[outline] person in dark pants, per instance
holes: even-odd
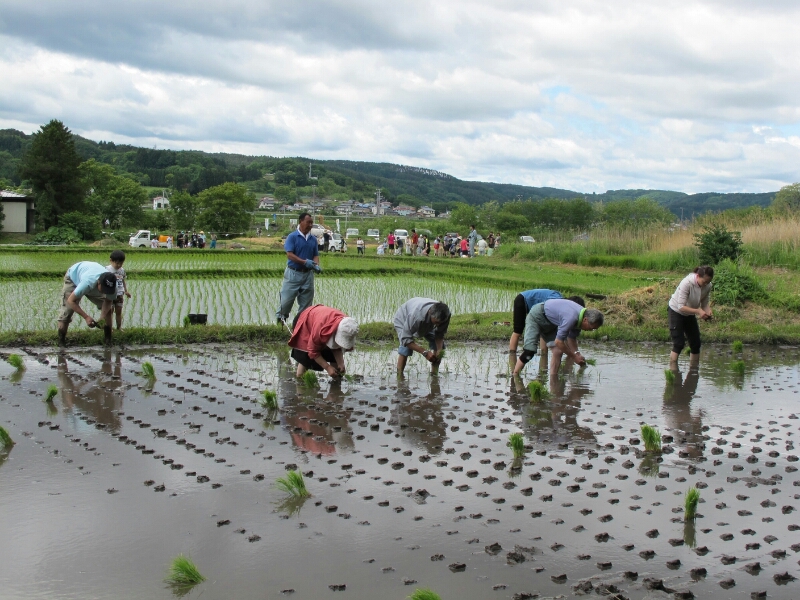
[[[518,343],[524,331],[526,318],[532,307],[547,300],[554,299],[562,299],[563,295],[558,291],[547,289],[533,289],[522,292],[516,296],[513,302],[513,332],[509,344],[509,352],[516,352],[518,347]],[[568,298],[572,301],[578,303],[581,307],[585,307],[585,303],[582,297],[576,296]],[[547,348],[542,337],[540,345],[540,349],[545,356],[547,353]]]
[[[700,332],[697,317],[709,322],[714,316],[709,304],[714,270],[712,266],[699,266],[681,281],[669,301],[668,318],[670,333],[673,345],[670,357],[670,364],[676,364],[688,338],[690,350],[690,362],[698,362],[701,344]]]
[[[336,309],[322,305],[316,305],[301,312],[295,319],[292,336],[288,343],[292,349],[291,356],[298,363],[296,376],[300,377],[309,369],[317,371],[325,371],[333,377],[341,377],[345,372],[344,352],[352,351],[359,329],[358,322]]]

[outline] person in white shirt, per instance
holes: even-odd
[[[697,317],[709,322],[713,317],[713,312],[710,306],[710,295],[714,273],[713,266],[699,266],[681,281],[669,301],[668,312],[668,318],[670,333],[673,345],[670,357],[670,364],[676,364],[688,338],[690,349],[690,361],[698,362],[701,344],[700,332]]]

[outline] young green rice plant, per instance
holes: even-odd
[[[52,403],[53,400],[58,393],[58,389],[56,385],[50,384],[47,389],[44,400],[47,403]]]
[[[516,432],[509,435],[509,439],[508,444],[511,448],[513,452],[515,458],[519,458],[523,457],[525,453],[524,442],[524,438],[523,434],[519,432]]]
[[[306,370],[308,371],[304,372],[301,378],[303,385],[310,388],[319,386],[319,381],[317,376],[315,372],[311,370]]]
[[[741,353],[743,350],[743,345],[742,341],[738,340],[735,340],[732,345],[732,349],[734,353]]]
[[[435,592],[427,588],[419,588],[414,591],[408,598],[410,600],[441,600],[441,596]]]
[[[277,488],[292,496],[299,498],[305,498],[310,496],[305,484],[302,473],[298,471],[291,470],[287,472],[286,476],[277,478],[275,484]]]
[[[269,410],[273,410],[278,408],[277,395],[274,391],[266,389],[262,393],[262,397],[259,401],[260,405],[264,408]]]
[[[25,365],[24,361],[20,355],[16,354],[12,354],[8,356],[7,362],[18,371],[25,369]]]
[[[191,559],[181,554],[172,560],[166,582],[177,587],[188,587],[203,582],[206,578],[200,573],[198,568]]]
[[[549,393],[542,382],[537,380],[533,380],[528,385],[528,389],[532,402],[537,403],[549,397]]]
[[[586,364],[590,366],[596,366],[597,362],[596,359],[586,359]]]
[[[14,442],[10,436],[8,432],[4,427],[0,426],[0,447],[5,448],[9,448],[13,446]]]
[[[189,327],[191,324],[190,317],[189,319],[188,315],[184,317],[182,322],[184,327]]]
[[[658,429],[649,425],[645,424],[640,427],[642,438],[644,442],[646,451],[651,452],[661,452],[661,435]]]
[[[146,361],[142,363],[142,369],[141,374],[148,379],[155,379],[155,369],[151,362]]]
[[[697,505],[700,498],[700,492],[696,487],[692,487],[686,492],[684,506],[685,507],[684,516],[685,520],[693,520],[696,516]]]
[[[731,363],[731,368],[734,373],[742,377],[745,373],[745,362],[742,360],[736,360]]]
[[[675,380],[675,375],[674,371],[668,369],[664,371],[665,378],[666,384],[670,385],[674,384]]]

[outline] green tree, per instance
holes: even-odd
[[[252,212],[256,209],[257,203],[254,197],[244,186],[234,183],[226,183],[207,189],[199,194],[198,199],[201,209],[198,219],[198,225],[205,229],[226,233],[237,233],[245,231],[249,226],[252,220]]]
[[[800,183],[794,183],[783,187],[776,195],[771,205],[773,209],[779,212],[795,212],[800,211]]]
[[[531,226],[527,218],[521,215],[509,213],[510,212],[501,211],[497,213],[495,220],[495,226],[497,230],[503,233],[515,235],[529,234]]]
[[[170,199],[169,212],[172,218],[173,227],[177,230],[190,230],[194,229],[200,209],[198,198],[184,191],[180,191],[173,194]]]
[[[30,182],[36,197],[37,218],[42,229],[46,229],[59,223],[59,218],[62,214],[82,210],[84,206],[85,188],[79,169],[81,159],[77,152],[71,132],[61,121],[53,120],[41,127],[34,136],[29,149],[23,157],[20,173],[21,178]]]
[[[451,211],[450,221],[454,226],[464,228],[474,225],[478,226],[478,216],[475,207],[463,203],[459,203]]]
[[[124,224],[138,225],[141,221],[143,213],[142,207],[148,200],[146,192],[139,184],[127,177],[117,175],[115,169],[109,165],[98,163],[93,158],[80,165],[80,170],[86,187],[89,191],[87,196],[86,205],[88,209],[99,217],[101,223],[109,222],[111,228],[118,229]]]
[[[695,241],[695,245],[699,250],[699,256],[701,264],[715,265],[726,259],[734,261],[738,258],[741,251],[742,241],[740,232],[731,232],[721,225],[712,225],[704,228],[700,234],[694,234]]]
[[[639,225],[648,225],[658,223],[665,225],[674,222],[674,216],[670,211],[653,200],[645,196],[632,200],[627,199],[611,201],[601,207],[599,217],[607,224],[627,227]]]

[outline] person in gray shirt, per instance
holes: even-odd
[[[601,311],[594,309],[586,309],[569,299],[552,299],[536,305],[529,311],[525,322],[523,351],[516,363],[513,374],[518,375],[524,367],[535,355],[542,336],[553,351],[550,367],[551,371],[558,370],[564,353],[580,365],[584,365],[586,361],[578,350],[577,338],[582,330],[595,330],[603,324],[604,318]]]
[[[436,375],[444,348],[444,337],[449,326],[450,318],[450,311],[447,305],[432,299],[416,297],[411,299],[399,307],[393,318],[393,324],[398,335],[399,340],[397,370],[399,375],[403,374],[408,359],[415,351],[421,354],[432,364],[432,373]],[[429,343],[429,350],[415,342],[415,338],[423,338]]]

